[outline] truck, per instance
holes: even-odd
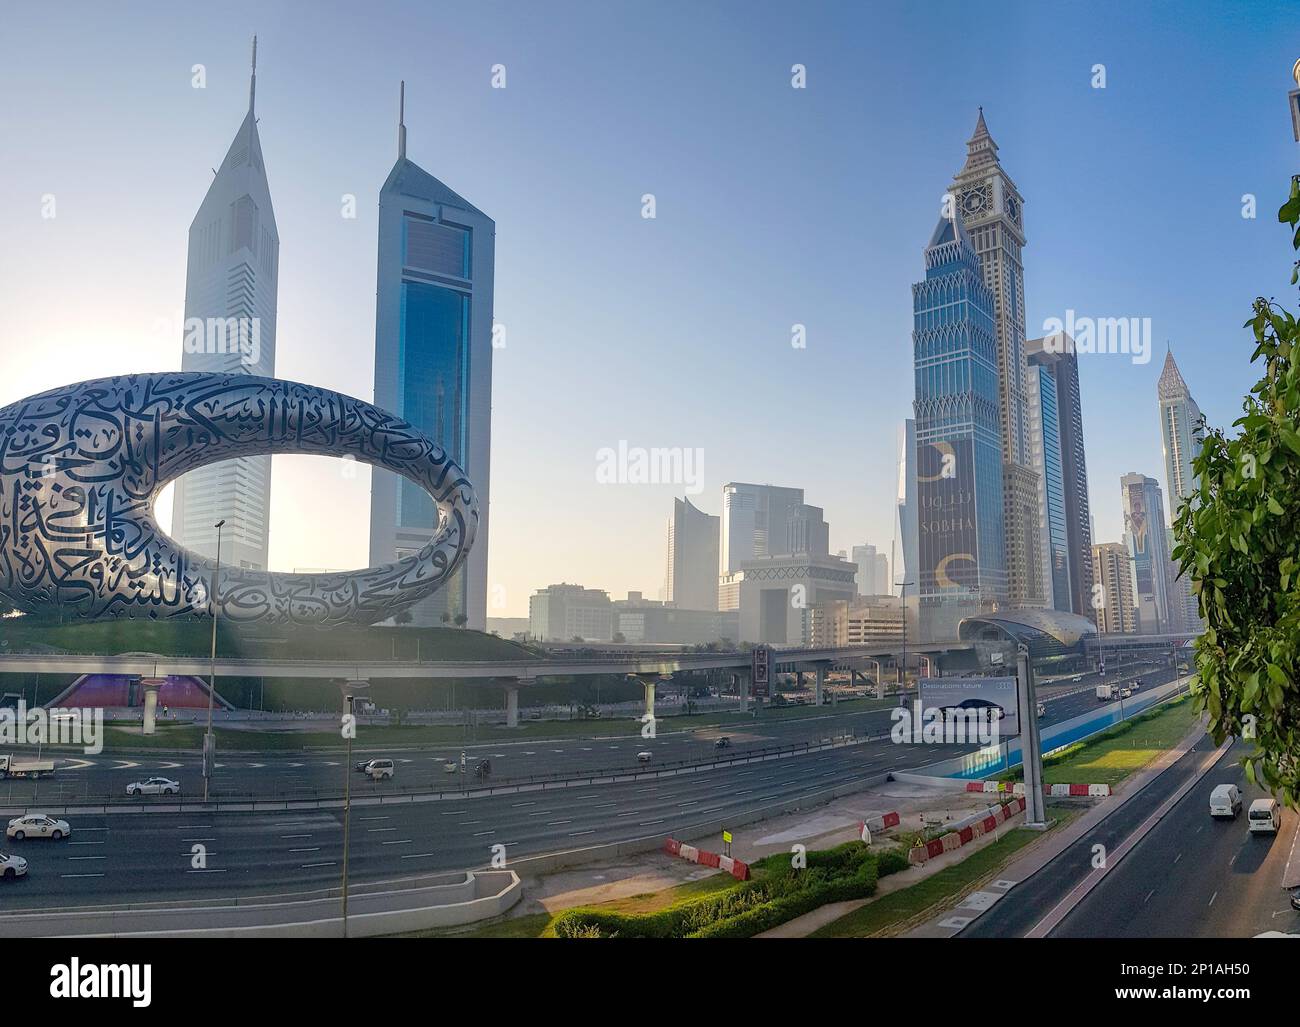
[[[55,768],[54,760],[39,760],[23,757],[17,757],[10,755],[0,755],[0,779],[37,778],[53,775]]]
[[[1108,684],[1100,684],[1096,686],[1096,698],[1103,701],[1108,701],[1117,698],[1118,690],[1116,686]]]

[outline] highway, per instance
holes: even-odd
[[[452,798],[393,806],[357,806],[352,810],[349,879],[367,881],[486,865],[495,845],[505,845],[508,859],[658,834],[820,792],[832,786],[922,766],[971,748],[967,746],[897,745],[884,739],[827,751],[676,776],[530,792]],[[28,879],[0,885],[0,902],[6,908],[76,907],[108,902],[182,899],[307,890],[336,884],[342,869],[342,810],[328,809],[254,813],[194,811],[72,815],[73,837],[62,841],[30,840],[9,845],[32,862]],[[494,742],[481,748],[508,766],[513,757],[526,766],[607,766],[612,754],[625,770],[643,746],[661,755],[691,751],[707,761],[715,756],[711,740],[691,732],[644,741],[638,736],[601,742],[514,743],[520,750]],[[220,769],[224,780],[238,773],[273,781],[282,769],[301,770],[338,784],[346,773],[341,755],[321,757],[260,756],[237,760]],[[181,761],[152,757],[133,760],[101,757],[77,773],[108,775],[120,782],[169,770],[192,796],[201,784],[190,759],[180,768],[161,766]],[[1064,681],[1047,700],[1047,724],[1097,706],[1091,686]],[[816,727],[819,737],[877,726],[887,731],[889,711],[837,714],[830,712]],[[760,719],[761,739],[736,737],[735,756],[751,746],[809,731],[809,721]],[[41,782],[40,800],[29,808],[57,804],[56,779]],[[442,756],[414,752],[398,774],[411,777],[423,763]],[[385,789],[353,776],[354,796]],[[440,770],[422,770],[432,784],[445,788]],[[1169,676],[1165,669],[1148,673],[1152,684]],[[101,767],[100,763],[140,762],[138,767]]]
[[[1063,921],[1053,937],[1250,937],[1269,930],[1300,931],[1300,913],[1293,910],[1281,882],[1288,858],[1295,851],[1300,814],[1284,809],[1278,835],[1249,833],[1246,813],[1252,800],[1266,796],[1266,790],[1246,782],[1244,770],[1236,762],[1249,747],[1237,742]],[[1243,811],[1236,820],[1213,820],[1208,813],[1210,791],[1222,783],[1235,783],[1242,792]]]
[[[355,774],[352,786],[369,794],[419,789],[457,788],[458,776],[442,770],[449,759],[458,762],[463,750],[471,770],[481,758],[491,760],[491,784],[505,784],[539,777],[636,770],[639,751],[653,752],[651,767],[682,762],[709,762],[721,755],[742,755],[764,749],[795,746],[846,733],[865,738],[889,733],[892,709],[863,709],[859,702],[840,707],[826,706],[810,716],[790,716],[774,710],[721,725],[689,729],[690,717],[660,717],[658,737],[645,740],[639,720],[626,719],[626,734],[617,737],[501,740],[464,745],[445,743],[416,746],[368,745],[367,735],[378,736],[383,731],[360,726],[353,748],[353,762],[380,756],[393,758],[397,767],[394,781],[375,783]],[[181,781],[184,795],[201,794],[200,758],[196,753],[172,754],[146,749],[116,749],[93,756],[57,756],[55,777],[38,781],[0,781],[0,805],[57,804],[122,796],[127,784],[155,774]],[[341,794],[347,751],[338,749],[225,752],[219,750],[211,794],[215,797],[313,798],[325,794]],[[1096,707],[1095,675],[1086,675],[1077,683],[1069,679],[1040,686],[1039,694],[1049,711],[1041,723],[1049,725]],[[1169,668],[1143,666],[1135,671],[1150,685],[1171,679]],[[716,738],[725,735],[731,743],[726,750],[715,749]]]

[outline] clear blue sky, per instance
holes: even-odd
[[[406,78],[409,155],[497,221],[496,317],[508,330],[495,364],[491,583],[504,585],[506,604],[489,615],[524,614],[530,590],[560,579],[655,596],[663,580],[663,522],[677,488],[598,485],[595,450],[616,445],[703,447],[706,488],[698,504],[716,514],[728,479],[800,485],[830,520],[833,550],[867,540],[887,548],[891,537],[896,428],[912,402],[910,283],[980,105],[1025,203],[1028,334],[1071,308],[1085,315],[1151,317],[1159,349],[1145,367],[1114,356],[1084,359],[1081,370],[1093,507],[1099,541],[1120,537],[1119,475],[1132,469],[1164,479],[1154,390],[1167,338],[1200,405],[1214,424],[1230,423],[1254,377],[1242,324],[1257,293],[1289,299],[1290,241],[1273,217],[1299,159],[1285,99],[1300,41],[1297,3],[518,3],[5,5],[0,43],[0,361],[0,404],[83,377],[179,367],[187,227],[246,107],[249,37],[259,34],[258,116],[281,239],[278,375],[372,396],[376,194],[394,158],[397,80]],[[345,480],[335,462],[276,458],[271,555],[277,567],[363,565],[369,475]],[[791,64],[807,65],[808,89],[790,89]],[[360,217],[340,218],[341,194],[357,195]],[[491,65],[506,65],[507,89],[490,89]],[[794,322],[808,328],[807,350],[789,346]],[[1259,218],[1241,218],[1244,193],[1259,197]],[[657,220],[640,218],[645,192],[657,196]],[[193,64],[206,66],[207,88],[191,88]],[[40,217],[43,195],[56,196],[57,218]],[[1096,63],[1106,65],[1107,88],[1090,88]]]

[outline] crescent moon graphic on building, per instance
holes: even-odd
[[[972,553],[955,553],[948,555],[941,559],[935,569],[936,585],[941,588],[962,588],[960,584],[952,580],[947,573],[947,567],[952,561],[963,560],[975,564],[975,559]]]
[[[955,451],[951,443],[944,441],[926,443],[935,449],[940,453],[941,459],[941,466],[947,458],[951,458],[955,467],[956,456]],[[942,480],[946,480],[941,472],[932,476],[923,476],[918,474],[917,482],[934,482]]]

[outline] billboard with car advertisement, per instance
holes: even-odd
[[[970,713],[985,716],[993,709],[1002,710],[997,732],[1004,739],[1019,734],[1017,691],[1017,678],[1011,677],[965,677],[921,678],[919,682],[921,710],[925,713],[932,709],[942,710],[944,715]]]

